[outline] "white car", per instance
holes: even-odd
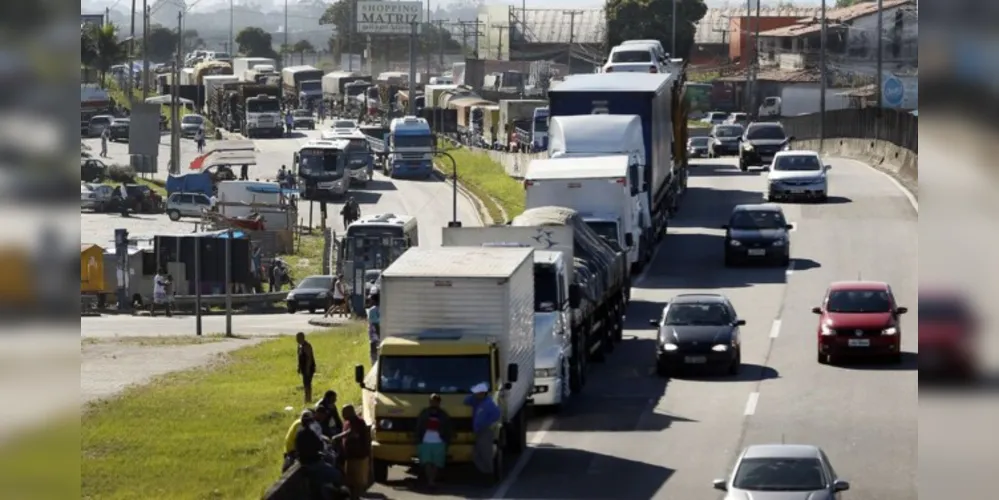
[[[658,57],[655,50],[650,45],[619,45],[611,50],[607,61],[603,67],[603,73],[624,72],[655,73],[662,73],[665,69]]]
[[[619,46],[650,46],[663,64],[668,64],[670,60],[670,55],[666,53],[662,44],[659,40],[651,39],[644,39],[640,40],[627,40],[622,42]]]
[[[712,111],[707,113],[703,119],[703,121],[712,125],[719,125],[724,124],[729,117],[729,113],[725,112],[716,111]]]
[[[828,199],[828,171],[830,167],[824,164],[818,153],[814,151],[796,150],[789,150],[776,153],[767,173],[767,201],[773,201],[783,199],[805,198],[824,202]]]

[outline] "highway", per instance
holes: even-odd
[[[528,438],[532,446],[511,469],[507,480],[496,489],[472,483],[462,474],[449,475],[432,495],[436,498],[491,498],[674,499],[721,498],[710,481],[727,475],[736,454],[747,444],[782,442],[817,444],[826,451],[838,473],[853,484],[847,499],[916,499],[918,388],[915,355],[917,343],[917,210],[892,179],[856,161],[831,159],[829,204],[783,204],[786,215],[796,228],[791,234],[792,264],[789,269],[725,268],[722,261],[723,235],[721,228],[734,204],[761,202],[765,182],[759,171],[739,172],[733,159],[695,161],[686,198],[650,268],[633,290],[624,343],[588,376],[588,386],[559,415],[534,418]],[[810,309],[818,305],[829,282],[857,278],[888,281],[909,313],[902,318],[904,361],[901,366],[823,366],[816,363],[815,334],[817,319]],[[743,319],[742,373],[739,377],[683,376],[667,380],[653,375],[655,333],[647,321],[659,316],[663,303],[675,294],[694,291],[720,292],[730,297]],[[389,485],[376,485],[373,491],[394,499],[423,498],[419,485],[394,474]]]

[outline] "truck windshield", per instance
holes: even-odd
[[[343,171],[341,151],[337,150],[309,149],[303,149],[300,153],[300,160],[299,169],[300,173],[309,176],[326,176],[342,174]]]
[[[263,113],[267,112],[276,113],[280,111],[280,105],[279,101],[275,99],[261,100],[254,99],[247,101],[247,111],[251,113]]]
[[[548,121],[547,117],[539,117],[534,119],[534,132],[548,132]]]
[[[321,90],[321,81],[305,81],[307,82],[302,82],[300,86],[302,91],[308,92],[312,91]]]
[[[347,148],[348,162],[352,167],[363,166],[367,166],[369,157],[367,141],[364,139],[350,139]]]
[[[619,243],[618,238],[618,232],[617,223],[612,221],[587,221],[586,224],[598,235],[603,237],[611,241]]]
[[[393,138],[394,148],[432,148],[432,140],[430,135],[395,135]]]
[[[536,312],[552,312],[556,310],[558,306],[559,284],[555,267],[551,265],[541,265],[535,264],[534,269],[535,311]]]
[[[490,358],[484,354],[475,356],[383,356],[379,358],[379,378],[378,391],[386,394],[396,393],[417,394],[469,394],[472,386],[491,380]]]

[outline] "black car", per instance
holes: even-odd
[[[783,211],[778,204],[760,204],[758,205],[738,205],[733,210],[728,224],[721,227],[726,230],[724,241],[724,260],[726,266],[755,261],[764,262],[775,262],[785,267],[790,263],[790,244],[789,233],[793,226],[787,223]]]
[[[731,302],[721,294],[680,294],[665,306],[660,319],[650,319],[650,325],[658,329],[657,343],[656,370],[660,376],[668,376],[684,368],[720,368],[730,375],[738,374],[741,364],[741,341],[739,327],[745,325],[745,321],[739,319]]]
[[[692,137],[688,139],[687,149],[689,157],[694,158],[704,158],[708,156],[710,138],[705,136],[706,137]]]
[[[786,135],[782,125],[778,122],[754,122],[747,126],[741,140],[739,151],[739,169],[746,172],[752,166],[768,166],[772,161],[776,153],[787,148],[789,143],[793,138]]]
[[[111,124],[109,132],[109,137],[111,141],[117,141],[121,140],[128,141],[129,137],[130,118],[117,118]]]
[[[739,146],[744,130],[743,125],[733,124],[714,125],[709,136],[709,157],[713,158],[717,158],[724,155],[735,155],[739,154]]]
[[[292,290],[288,294],[286,298],[286,305],[288,313],[294,313],[300,310],[307,310],[312,314],[318,309],[325,311],[332,305],[332,293],[335,276],[330,275],[314,275],[304,279]]]
[[[293,124],[293,129],[302,129],[315,130],[316,124],[315,118],[310,111],[303,109],[297,109],[292,112]]]

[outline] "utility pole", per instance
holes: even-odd
[[[149,14],[148,0],[143,0],[143,37],[142,41],[143,63],[142,69],[143,99],[143,103],[148,97],[150,85],[148,67],[149,69],[148,43],[149,21],[150,12]],[[175,85],[178,83],[175,79],[172,83]]]
[[[498,41],[498,51],[496,56],[496,60],[502,60],[503,40],[503,34],[504,30],[509,30],[509,25],[494,24],[493,28],[497,30],[499,34]]]
[[[570,16],[570,26],[569,37],[566,55],[567,71],[571,74],[572,46],[575,40],[574,39],[575,17],[584,13],[582,10],[563,10],[561,14]]]
[[[427,38],[424,50],[424,54],[426,71],[424,78],[424,83],[429,80],[429,75],[431,72],[431,50],[429,41],[430,33],[424,33],[423,35]],[[432,0],[427,0],[426,19],[426,23],[428,26],[432,23],[431,16],[431,6]],[[410,97],[415,99],[415,96]]]
[[[229,30],[229,34],[227,48],[226,52],[230,54],[230,57],[235,57],[235,52],[233,49],[234,25],[234,0],[230,0],[230,9]]]
[[[827,83],[826,53],[827,37],[826,0],[822,0],[820,22],[821,22],[820,39],[820,134],[820,151],[824,145],[825,135],[826,89]]]
[[[752,86],[752,77],[750,65],[750,59],[745,48],[749,46],[750,32],[748,25],[750,19],[752,15],[752,0],[747,0],[746,5],[747,9],[745,19],[745,23],[740,22],[739,36],[740,38],[740,47],[743,47],[740,56],[745,55],[742,62],[745,73],[745,90],[744,101],[745,111],[751,115],[755,114],[750,102],[752,93],[751,84]]]
[[[417,86],[416,77],[416,60],[417,44],[419,40],[419,23],[411,23],[409,62],[408,114],[410,116],[416,116],[416,100],[415,91]]]
[[[877,0],[877,36],[876,90],[875,94],[876,98],[876,108],[880,114],[883,103],[883,5],[883,0]],[[880,121],[875,119],[875,140],[880,139]]]
[[[462,43],[463,49],[467,47],[467,42],[469,34],[468,29],[469,26],[475,26],[475,32],[471,34],[475,37],[474,42],[474,58],[479,60],[478,45],[479,36],[483,34],[478,30],[481,23],[477,20],[473,21],[460,21],[459,19],[458,24],[462,31]]]
[[[105,11],[104,24],[106,25],[110,25],[110,7],[106,7]]]
[[[759,46],[760,20],[761,11],[760,13],[761,0],[756,0],[756,10],[755,31],[753,49],[753,64],[752,68],[753,80],[753,92],[751,96],[751,109],[757,108],[758,104],[757,103],[758,77],[760,60],[759,55]]]
[[[130,106],[134,101],[134,90],[135,86],[134,67],[134,49],[136,10],[136,0],[131,0],[131,7],[130,36],[128,48],[128,62],[129,66],[128,79],[128,87],[127,96]]]
[[[177,28],[178,38],[176,48],[174,77],[171,96],[171,148],[170,173],[175,174],[179,173],[180,151],[180,135],[179,90],[180,76],[182,64],[182,35],[183,10],[177,13]]]
[[[437,25],[437,28],[439,37],[438,41],[439,49],[439,65],[443,71],[444,65],[444,60],[445,38],[444,26],[447,21],[445,20],[437,20],[433,22]]]
[[[676,58],[677,50],[676,42],[677,38],[676,32],[677,22],[677,0],[672,0],[671,29],[671,57]]]
[[[285,65],[285,60],[286,54],[289,49],[289,44],[288,33],[289,29],[288,24],[288,0],[284,0],[284,25],[283,29],[284,33],[284,40],[282,50],[282,69]]]

